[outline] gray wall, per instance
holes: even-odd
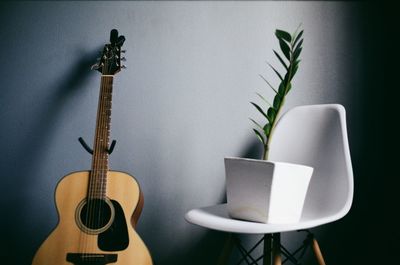
[[[62,176],[71,172],[90,168],[90,157],[78,143],[77,138],[82,135],[90,144],[93,140],[100,75],[88,69],[107,40],[110,29],[117,28],[126,38],[125,46],[128,68],[116,76],[113,102],[112,137],[118,141],[110,162],[113,169],[128,172],[136,176],[145,194],[145,207],[137,230],[148,246],[157,264],[212,264],[226,235],[187,224],[183,218],[186,211],[192,208],[219,203],[225,201],[223,156],[257,156],[260,152],[247,117],[261,118],[248,102],[255,100],[257,91],[270,98],[274,95],[257,75],[262,74],[276,84],[276,78],[267,66],[266,61],[280,67],[271,50],[279,48],[273,33],[276,28],[294,31],[301,22],[305,32],[302,62],[285,109],[298,105],[335,102],[343,104],[348,110],[353,159],[359,160],[360,138],[353,136],[361,130],[356,126],[362,115],[362,100],[353,100],[362,90],[362,47],[359,29],[358,5],[341,2],[78,2],[25,2],[0,4],[1,91],[0,106],[1,138],[2,150],[0,162],[1,182],[0,191],[2,212],[1,227],[7,227],[1,239],[1,257],[11,264],[29,264],[35,250],[58,221],[53,200],[54,188]],[[327,238],[328,259],[334,260],[338,247],[331,246]],[[321,240],[332,235],[332,229],[320,229]],[[289,245],[300,239],[294,235],[283,237]]]

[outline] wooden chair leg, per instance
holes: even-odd
[[[273,265],[282,265],[282,262],[280,250],[281,246],[280,241],[280,233],[277,233],[273,234],[273,256],[272,254],[273,260]]]
[[[225,242],[224,246],[220,255],[217,262],[217,265],[228,265],[230,256],[234,247],[235,241],[234,243],[234,238],[233,234],[230,233],[226,239]]]
[[[325,261],[324,260],[323,256],[318,243],[316,239],[314,238],[313,237],[312,245],[313,251],[319,265],[326,265]]]
[[[264,237],[264,241],[263,256],[264,254],[263,261],[263,265],[271,265],[271,260],[272,254],[271,250],[272,248],[272,235],[270,234],[265,234]]]

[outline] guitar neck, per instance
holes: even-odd
[[[95,135],[93,149],[92,166],[88,194],[88,198],[104,198],[106,193],[107,173],[109,168],[108,160],[109,156],[108,150],[110,138],[111,113],[112,101],[113,79],[113,75],[102,75],[101,77],[100,94],[99,99]]]

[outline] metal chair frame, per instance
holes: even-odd
[[[229,264],[230,256],[235,246],[239,251],[241,257],[235,264],[240,265],[244,262],[248,265],[257,265],[259,261],[263,260],[263,265],[269,265],[271,264],[276,265],[285,264],[286,262],[290,262],[295,265],[302,265],[301,261],[309,247],[312,247],[316,259],[319,265],[326,265],[325,261],[320,250],[319,245],[313,233],[308,230],[300,230],[297,232],[306,232],[306,237],[303,241],[302,245],[292,252],[286,249],[280,242],[280,233],[268,234],[263,235],[261,239],[259,240],[248,250],[244,247],[239,238],[234,234],[229,234],[225,244],[224,249],[220,256],[217,265],[225,265]],[[261,256],[254,258],[251,254],[255,249],[263,243],[263,253]],[[282,256],[285,258],[282,260]]]

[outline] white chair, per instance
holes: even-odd
[[[231,233],[264,234],[264,264],[270,264],[272,258],[274,264],[281,264],[281,253],[296,264],[296,258],[280,245],[280,233],[283,232],[308,229],[338,220],[347,214],[351,207],[353,196],[353,176],[347,134],[345,110],[343,106],[336,104],[326,104],[324,105],[312,105],[295,107],[284,114],[276,126],[270,148],[269,159],[273,161],[281,161],[312,166],[314,170],[306,197],[301,219],[298,223],[288,224],[270,224],[250,222],[232,219],[228,214],[226,204],[222,204],[203,208],[193,209],[186,213],[185,218],[188,222],[207,228]],[[233,246],[232,236],[230,236],[220,257],[218,264],[226,264]],[[310,233],[307,240],[313,249],[319,264],[325,264],[317,242]],[[239,248],[248,264],[256,264],[262,257],[255,259],[250,256],[251,251],[247,252],[239,244]]]

